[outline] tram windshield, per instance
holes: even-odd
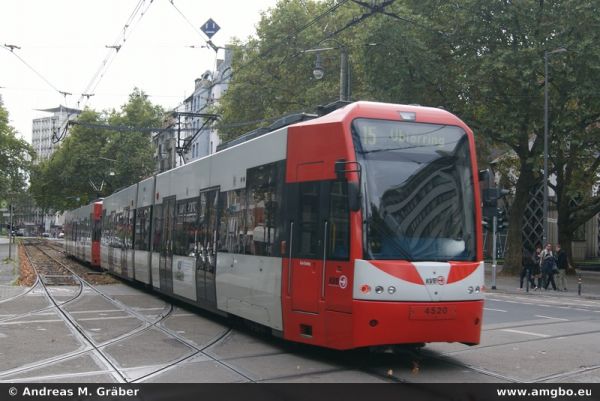
[[[368,119],[355,119],[352,126],[353,136],[357,158],[363,168],[363,206],[366,223],[365,259],[426,261],[475,261],[475,208],[472,172],[468,137],[462,128],[455,126]]]

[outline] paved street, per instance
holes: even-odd
[[[496,291],[489,290],[486,300],[481,344],[474,347],[457,344],[428,344],[423,350],[397,349],[395,353],[339,352],[288,343],[269,336],[260,335],[208,313],[175,305],[152,294],[125,284],[79,288],[72,286],[48,287],[53,297],[61,302],[66,315],[57,312],[39,286],[29,289],[9,285],[11,265],[2,264],[0,275],[5,280],[0,287],[0,382],[341,382],[598,382],[600,375],[600,349],[597,345],[600,328],[600,301],[595,293],[580,298],[575,292],[526,292],[518,290],[513,277],[498,277]],[[588,274],[587,289],[591,292],[596,284],[596,276]],[[68,315],[82,331],[73,330],[66,320]],[[8,244],[0,244],[0,252],[6,251]]]

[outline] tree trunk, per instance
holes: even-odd
[[[525,160],[521,160],[521,167],[518,180],[516,186],[515,196],[510,211],[508,223],[507,246],[507,252],[505,258],[504,267],[502,271],[502,275],[516,275],[521,271],[522,265],[522,250],[523,245],[522,240],[522,226],[524,214],[529,198],[530,189],[535,183],[534,175],[531,166],[527,164]]]
[[[566,224],[562,224],[559,218],[558,225],[558,233],[559,243],[562,249],[566,252],[569,265],[574,267],[572,253],[573,230]],[[567,269],[566,274],[569,275],[575,275],[575,270]]]

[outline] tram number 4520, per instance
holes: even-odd
[[[410,319],[417,320],[448,320],[456,318],[456,310],[455,306],[442,306],[420,305],[418,306],[411,306],[409,314]]]

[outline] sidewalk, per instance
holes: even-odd
[[[12,261],[8,261],[9,250],[8,239],[5,237],[0,237],[0,301],[4,299],[12,297],[26,290],[26,288],[17,286],[14,285],[18,277],[18,261],[17,246],[13,243],[11,253]]]
[[[567,292],[557,291],[553,291],[550,285],[548,291],[533,291],[531,288],[528,294],[525,289],[526,284],[523,285],[523,290],[519,289],[519,276],[500,276],[503,266],[497,265],[496,285],[496,289],[492,290],[492,268],[491,264],[485,263],[485,277],[486,293],[493,293],[524,294],[538,295],[542,294],[548,296],[574,298],[596,299],[600,300],[600,272],[577,270],[577,274],[573,276],[567,276]],[[581,277],[581,297],[578,293],[578,277]]]

